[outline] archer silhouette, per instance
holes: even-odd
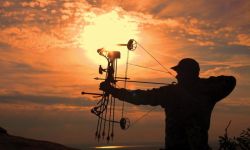
[[[178,83],[147,90],[129,90],[116,88],[105,82],[100,83],[100,89],[110,93],[115,97],[130,103],[137,105],[148,105],[155,106],[159,105],[165,109],[166,118],[165,133],[165,148],[168,150],[206,150],[210,149],[208,142],[208,132],[210,124],[210,119],[212,111],[216,103],[224,98],[232,92],[236,84],[236,79],[232,76],[223,76],[204,78],[200,78],[199,75],[200,68],[198,62],[190,58],[184,58],[177,65],[171,68],[177,72],[176,78]]]

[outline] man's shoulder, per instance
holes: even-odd
[[[236,78],[233,76],[229,76],[221,75],[219,76],[211,76],[207,78],[200,78],[199,81],[201,83],[213,83],[226,82],[234,84],[236,83]]]

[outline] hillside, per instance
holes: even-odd
[[[5,129],[0,127],[0,149],[7,150],[45,150],[78,150],[73,148],[67,147],[63,145],[47,141],[36,140],[34,139],[30,139],[22,137],[10,135]]]

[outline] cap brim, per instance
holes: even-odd
[[[179,70],[179,67],[177,66],[173,66],[175,67],[171,67],[172,70],[177,71]]]

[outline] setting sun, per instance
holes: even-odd
[[[82,32],[80,37],[81,43],[81,48],[83,48],[86,53],[87,57],[91,59],[94,63],[103,63],[104,59],[99,59],[98,52],[97,54],[97,49],[103,48],[109,51],[120,51],[121,53],[121,58],[119,61],[120,64],[124,64],[126,60],[126,47],[121,47],[116,45],[119,44],[123,44],[127,43],[129,39],[138,39],[137,35],[139,31],[138,28],[138,24],[135,20],[135,19],[130,16],[121,14],[119,13],[119,9],[115,9],[107,13],[101,14],[100,15],[92,12],[88,13],[84,15],[84,21],[85,19],[87,25],[84,28]]]

